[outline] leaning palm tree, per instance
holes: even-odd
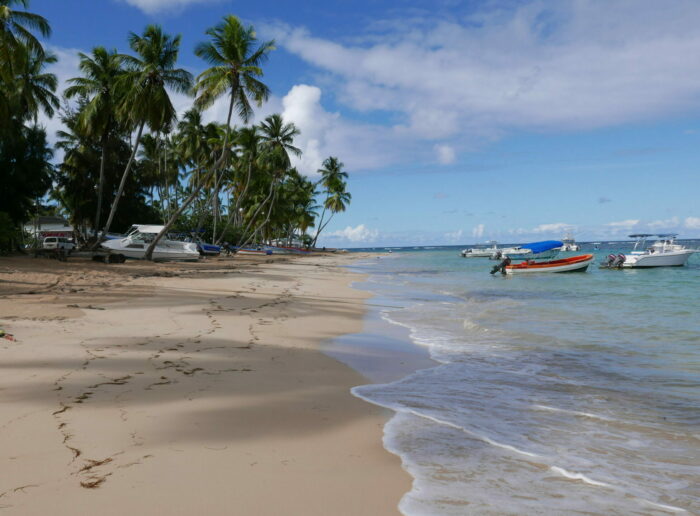
[[[120,100],[117,84],[124,72],[122,65],[123,60],[116,50],[109,51],[103,47],[99,46],[94,48],[91,55],[79,53],[80,62],[79,67],[84,76],[68,79],[72,85],[65,90],[66,98],[79,97],[87,101],[80,114],[79,121],[83,128],[90,133],[99,137],[101,149],[100,167],[97,200],[97,208],[94,225],[95,232],[99,231],[105,179],[105,162],[110,133],[117,126],[116,113],[116,108]]]
[[[258,79],[263,76],[262,66],[274,48],[274,41],[265,42],[256,47],[257,39],[253,26],[244,26],[237,17],[229,15],[218,25],[205,32],[212,39],[197,46],[195,53],[212,66],[199,75],[194,89],[197,96],[196,106],[200,108],[210,107],[219,97],[229,94],[229,106],[226,124],[226,132],[222,147],[222,153],[217,161],[209,170],[208,174],[216,174],[225,164],[229,147],[232,114],[235,108],[243,121],[247,122],[252,114],[251,100],[259,106],[269,97],[269,88]],[[154,240],[145,254],[149,260],[157,243],[181,214],[197,197],[206,177],[201,182],[173,215],[159,235]]]
[[[322,168],[317,171],[321,174],[321,178],[318,183],[323,186],[326,197],[323,204],[323,208],[316,234],[311,245],[315,246],[320,233],[325,226],[323,223],[327,208],[328,201],[334,189],[339,183],[343,183],[348,176],[347,172],[343,171],[344,164],[336,157],[332,156],[323,161]]]
[[[133,127],[137,127],[136,139],[103,231],[104,234],[109,230],[137,151],[144,128],[147,124],[152,132],[157,133],[167,129],[176,118],[176,112],[169,96],[168,89],[178,93],[189,93],[192,83],[192,75],[184,69],[175,68],[178,56],[181,36],[173,37],[163,32],[160,26],[148,25],[142,36],[130,32],[129,40],[130,46],[139,56],[122,55],[126,70],[118,82],[118,87],[122,88],[123,96],[119,111],[123,118]]]
[[[331,214],[327,220],[321,227],[320,223],[313,245],[315,247],[317,238],[320,233],[330,222],[335,214],[341,212],[345,211],[352,198],[351,194],[346,191],[346,183],[339,180],[336,184],[332,185],[330,195],[324,203],[324,210],[328,210]]]

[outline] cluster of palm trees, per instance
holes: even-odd
[[[207,238],[218,244],[225,241],[244,246],[256,242],[305,240],[307,245],[313,245],[334,214],[345,210],[351,199],[342,162],[332,156],[324,161],[320,181],[313,182],[292,167],[292,158],[302,153],[293,143],[300,131],[277,113],[252,126],[253,109],[268,100],[269,89],[262,81],[263,67],[275,45],[273,41],[259,42],[253,29],[231,14],[206,32],[208,39],[197,46],[194,53],[210,66],[196,77],[177,65],[181,37],[169,35],[156,25],[150,25],[140,34],[130,33],[128,39],[132,55],[97,46],[88,54],[80,53],[80,76],[70,79],[60,111],[65,130],[59,132],[58,146],[65,156],[52,175],[53,186],[51,196],[70,216],[73,223],[87,237],[128,228],[132,223],[161,222],[166,226],[147,252],[149,258],[158,240],[168,231],[188,232],[205,228]],[[12,68],[1,76],[6,87],[0,88],[0,118],[10,117],[10,106],[26,114],[13,115],[34,126],[40,109],[51,117],[59,108],[55,77],[42,70],[56,58],[43,50],[32,29],[47,37],[51,29],[44,18],[14,7],[28,7],[28,0],[0,0],[0,29],[3,68]],[[205,122],[203,113],[221,98],[227,107],[225,123]],[[192,95],[194,105],[178,119],[172,94]],[[10,97],[11,85],[22,84]]]
[[[14,3],[25,8],[27,1],[0,0],[0,250],[11,247],[21,240],[17,224],[31,212],[37,198],[43,196],[51,184],[51,150],[46,141],[46,133],[35,123],[40,110],[52,115],[59,106],[59,100],[55,93],[57,82],[56,76],[43,72],[46,66],[55,62],[57,58],[45,50],[34,32],[45,37],[51,33],[48,22],[40,16],[12,8]]]

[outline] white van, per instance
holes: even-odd
[[[43,243],[43,249],[63,249],[69,252],[75,248],[75,244],[71,242],[65,237],[45,237]]]

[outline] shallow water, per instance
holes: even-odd
[[[408,327],[412,341],[427,348],[439,365],[415,372],[392,383],[356,387],[353,394],[398,412],[386,426],[385,446],[400,455],[415,480],[413,489],[401,502],[400,508],[407,515],[520,514],[603,514],[608,515],[700,513],[700,255],[693,255],[687,267],[646,270],[594,270],[581,274],[559,274],[507,277],[488,275],[494,262],[484,259],[462,259],[454,248],[386,254],[382,259],[358,263],[355,268],[371,275],[365,287],[388,301],[379,311],[386,322]],[[600,259],[612,250],[599,251]]]

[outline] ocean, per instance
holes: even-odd
[[[399,456],[414,479],[413,489],[403,497],[399,508],[405,515],[489,515],[562,514],[639,515],[700,514],[700,254],[693,255],[686,267],[639,270],[599,270],[596,266],[583,273],[507,277],[488,274],[495,262],[478,258],[464,259],[452,248],[397,250],[355,263],[352,268],[370,277],[359,285],[385,301],[373,309],[383,320],[388,335],[399,325],[414,344],[428,350],[435,363],[388,383],[363,385],[352,390],[354,395],[397,412],[385,426],[384,446]],[[615,243],[596,252],[598,262],[609,253],[630,250]],[[592,252],[592,246],[584,244],[581,253],[586,252]]]

